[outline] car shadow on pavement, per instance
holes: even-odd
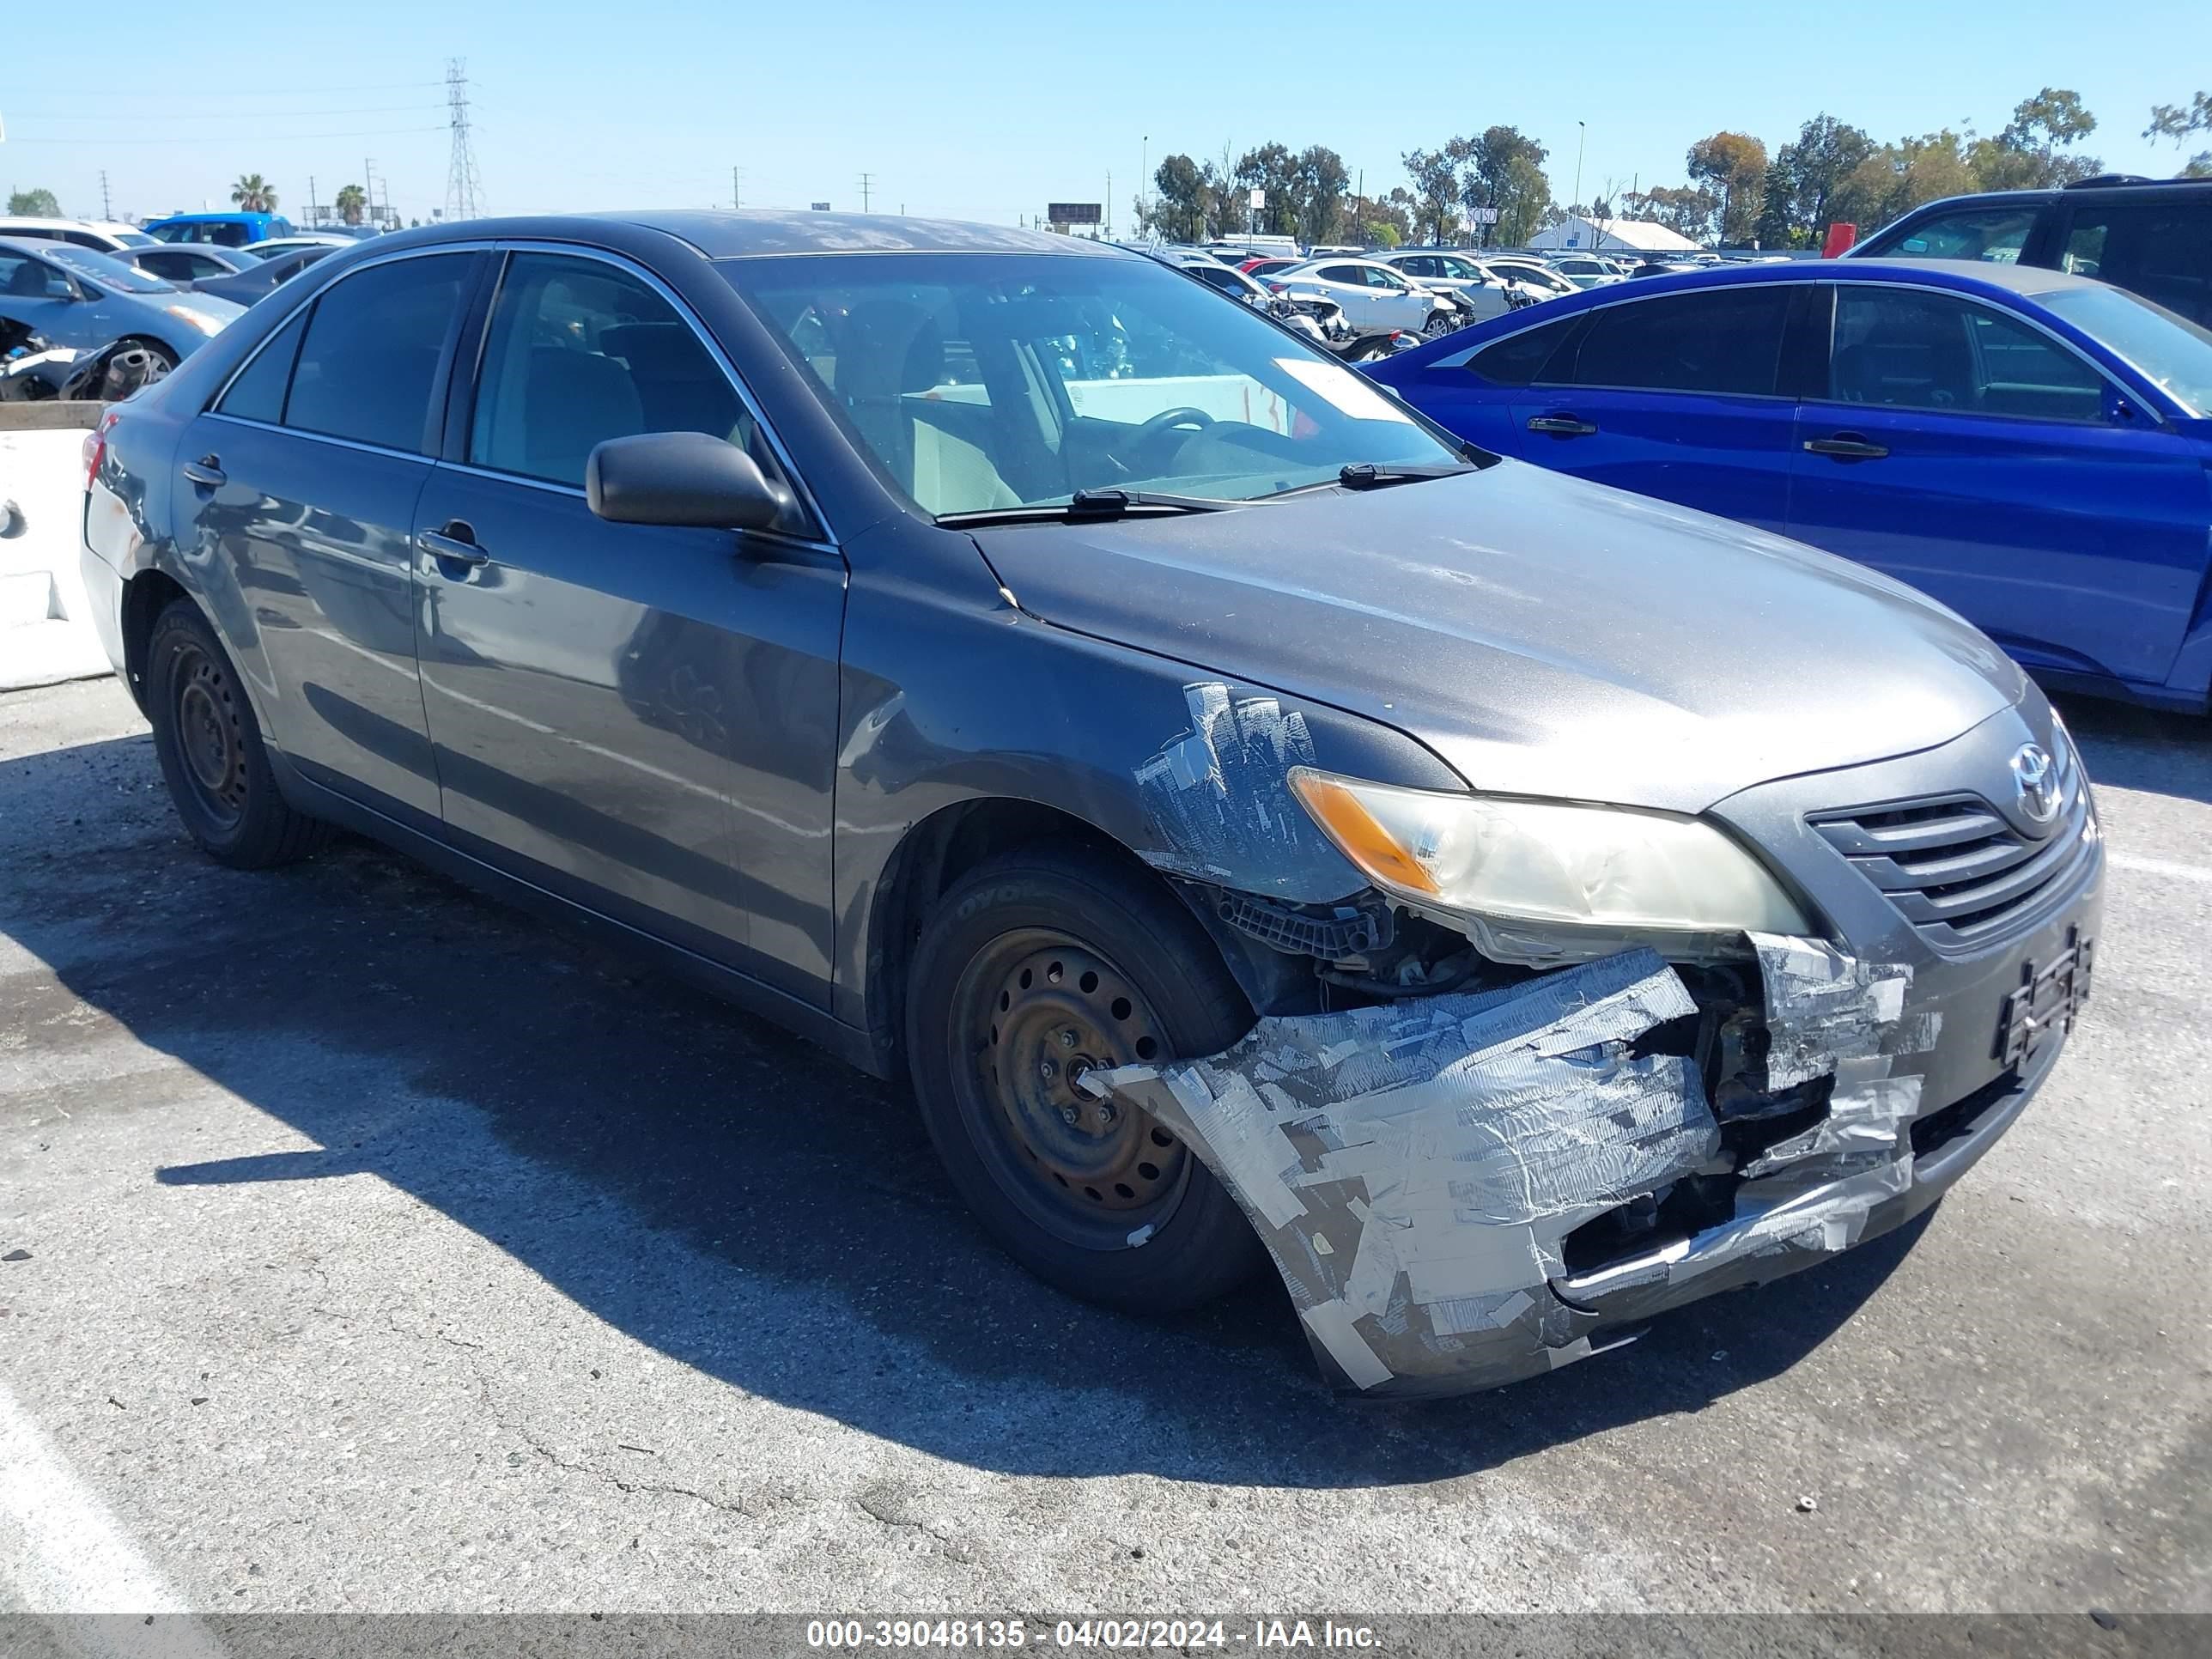
[[[2092,782],[2212,803],[2212,720],[2194,715],[2076,696],[2054,697],[2085,759]]]
[[[386,850],[350,840],[303,866],[253,875],[219,868],[185,842],[156,785],[149,740],[135,737],[0,763],[0,787],[27,809],[0,817],[0,932],[51,965],[66,991],[314,1144],[314,1148],[195,1162],[182,1128],[143,1171],[148,1184],[234,1188],[371,1173],[501,1249],[593,1318],[722,1382],[975,1468],[1041,1476],[1143,1473],[1246,1485],[1328,1487],[1430,1480],[1486,1469],[1551,1445],[1654,1416],[1692,1411],[1791,1368],[1850,1318],[1909,1251],[1917,1225],[1781,1285],[1724,1297],[1661,1320],[1638,1344],[1476,1400],[1395,1405],[1333,1401],[1322,1389],[1285,1295],[1272,1279],[1202,1312],[1152,1322],[1076,1304],[1029,1279],[995,1250],[952,1196],[908,1102],[806,1043],[564,931],[480,899]],[[477,1313],[464,1300],[408,1311],[461,1339]],[[437,1282],[402,1259],[392,1266],[396,1284]]]

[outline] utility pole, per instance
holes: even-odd
[[[1112,176],[1110,167],[1106,173],[1105,222],[1103,234],[1107,240],[1111,240],[1113,202]]]
[[[737,210],[742,207],[741,182],[744,169],[740,167],[733,165],[732,170],[732,210]]]
[[[363,180],[364,204],[368,222],[373,224],[380,222],[376,209],[372,159],[364,157]]]
[[[104,221],[112,220],[112,215],[110,202],[108,176],[106,169],[102,168],[100,173],[102,205],[102,217]]]
[[[483,210],[480,200],[481,185],[471,143],[465,58],[449,58],[447,81],[451,148],[445,214],[447,220],[474,218]]]
[[[864,172],[860,174],[859,186],[863,200],[863,210],[864,214],[869,211],[872,179],[872,173]]]

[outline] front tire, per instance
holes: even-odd
[[[1135,1312],[1170,1313],[1213,1300],[1243,1281],[1264,1258],[1248,1219],[1194,1153],[1146,1113],[1086,1096],[1072,1083],[1086,1070],[1219,1051],[1250,1029],[1252,1013],[1212,942],[1190,915],[1154,884],[1101,856],[1035,848],[1004,854],[975,869],[944,896],[923,928],[909,978],[907,1038],[914,1085],[926,1127],[955,1187],[1001,1247],[1034,1275],[1078,1297]]]
[[[294,810],[280,794],[251,706],[234,668],[207,620],[190,600],[173,600],[156,618],[146,656],[147,707],[161,769],[175,808],[190,837],[211,858],[237,868],[264,868],[296,860],[322,848],[332,835],[331,826]]]

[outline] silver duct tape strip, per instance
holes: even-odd
[[[1694,1069],[1674,1055],[1631,1056],[1626,1043],[1658,1024],[1696,1012],[1679,979],[1652,951],[1637,949],[1492,994],[1441,997],[1320,1015],[1263,1019],[1241,1043],[1211,1059],[1090,1074],[1084,1085],[1149,1111],[1195,1148],[1253,1218],[1283,1274],[1313,1341],[1358,1388],[1370,1389],[1407,1372],[1434,1374],[1463,1353],[1472,1367],[1571,1359],[1587,1351],[1546,1282],[1564,1271],[1559,1241],[1584,1220],[1706,1165],[1718,1151],[1719,1132]]]
[[[1135,768],[1139,794],[1162,845],[1150,858],[1156,866],[1203,879],[1234,881],[1257,868],[1273,867],[1285,854],[1331,852],[1321,833],[1291,796],[1287,775],[1291,766],[1316,764],[1315,749],[1303,714],[1285,711],[1273,696],[1231,697],[1226,684],[1218,682],[1196,682],[1183,687],[1191,728]],[[1273,860],[1255,860],[1255,853],[1273,853]]]

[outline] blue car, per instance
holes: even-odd
[[[241,313],[242,307],[217,295],[191,294],[131,265],[72,244],[0,239],[0,349],[12,340],[43,339],[49,345],[89,352],[121,340],[145,348],[167,372]]]
[[[2204,713],[2212,684],[2212,333],[2131,293],[2056,270],[1967,262],[1859,260],[1721,269],[1593,290],[1472,327],[1365,368],[1422,412],[1485,449],[1771,530],[1871,566],[1936,597],[1992,636],[2041,678],[2076,690]]]
[[[143,226],[146,234],[164,243],[194,243],[236,247],[294,234],[292,222],[283,216],[269,212],[240,210],[179,214]]]

